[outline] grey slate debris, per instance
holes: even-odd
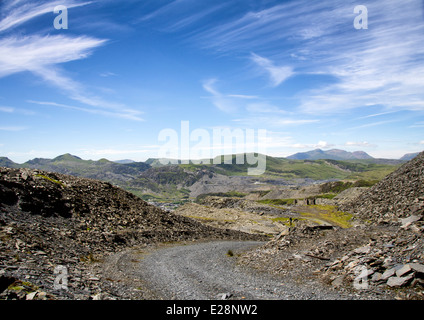
[[[61,174],[28,169],[10,169],[0,167],[0,299],[121,299],[114,288],[117,284],[102,277],[100,266],[103,260],[110,254],[136,246],[147,246],[162,242],[205,240],[212,239],[250,240],[263,240],[263,237],[230,230],[218,229],[204,225],[192,219],[175,215],[148,204],[134,195],[108,183]],[[135,291],[126,297],[131,298],[137,296]]]
[[[258,267],[262,264],[270,272],[285,275],[295,275],[302,279],[321,277],[323,282],[339,290],[356,290],[359,296],[365,293],[374,293],[379,297],[406,299],[424,299],[424,151],[416,157],[352,200],[339,205],[339,210],[353,214],[352,228],[310,232],[305,226],[299,224],[288,232],[272,240],[261,248],[244,256],[245,263]],[[314,256],[330,258],[328,262],[315,259],[308,261],[295,258],[312,252]]]

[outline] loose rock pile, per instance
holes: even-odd
[[[362,193],[359,196],[348,203],[341,205],[341,209],[354,213],[356,217],[368,222],[377,223],[398,223],[400,218],[407,218],[411,216],[422,217],[424,213],[424,151],[416,157],[402,166],[397,170],[386,177],[378,183]]]
[[[188,218],[171,214],[149,204],[129,193],[108,183],[59,174],[27,169],[14,169],[0,168],[0,299],[121,299],[114,288],[115,284],[101,277],[99,263],[109,254],[138,245],[145,246],[159,242],[182,241],[204,239],[255,239],[259,237],[239,232],[212,228]]]
[[[321,269],[334,286],[338,287],[344,284],[349,285],[353,285],[354,288],[381,291],[387,288],[407,287],[414,290],[412,296],[412,292],[407,292],[411,297],[413,296],[423,298],[422,291],[424,283],[424,244],[423,237],[417,234],[412,234],[405,230],[398,230],[393,233],[385,232],[370,239],[369,243],[348,252],[344,255],[336,259]]]
[[[214,208],[222,209],[231,208],[237,209],[248,212],[253,213],[265,214],[277,216],[287,216],[295,215],[288,210],[273,207],[261,204],[255,201],[230,197],[225,197],[209,196],[202,199],[201,204]]]
[[[416,157],[404,165],[377,184],[359,196],[353,201],[342,206],[342,208],[351,212],[358,218],[368,224],[392,225],[397,228],[392,234],[388,233],[378,238],[371,240],[367,246],[354,250],[332,265],[329,269],[338,270],[342,269],[349,274],[354,266],[358,265],[367,270],[367,275],[373,285],[395,287],[424,285],[424,241],[423,237],[424,227],[424,151]]]

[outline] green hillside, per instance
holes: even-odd
[[[307,178],[315,180],[340,179],[356,179],[379,180],[396,169],[402,162],[400,161],[394,161],[390,163],[385,163],[377,159],[373,160],[366,159],[362,160],[293,160],[266,156],[266,172],[258,178],[271,179],[286,179],[288,180],[302,178]],[[209,164],[187,164],[178,166],[190,171],[205,170],[229,176],[234,176],[239,175],[244,176],[248,175],[248,168],[254,168],[258,165],[249,165],[244,155],[244,164],[236,164],[236,155],[232,155],[232,164],[224,164],[224,156],[214,159],[215,162],[221,162],[221,164],[213,164],[212,159]]]
[[[256,168],[257,164],[251,165],[247,163],[246,154],[229,156],[233,163],[224,163],[224,156],[211,159],[205,164],[192,164],[162,165],[158,159],[150,159],[145,162],[118,163],[103,159],[97,161],[85,160],[70,154],[65,154],[52,159],[37,158],[22,164],[17,164],[6,158],[0,158],[0,166],[13,167],[11,168],[23,167],[67,174],[88,178],[110,182],[146,199],[151,198],[181,199],[188,198],[190,194],[189,187],[204,178],[211,179],[218,175],[227,176],[251,177],[252,181],[264,181],[264,182],[301,179],[324,180],[379,180],[395,170],[403,161],[370,159],[362,160],[295,160],[266,156],[266,169],[264,174],[257,176],[248,176],[248,168]],[[236,162],[245,162],[240,165]],[[253,154],[256,158],[259,154]]]

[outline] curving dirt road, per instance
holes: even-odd
[[[139,255],[139,261],[132,275],[141,279],[156,299],[198,300],[221,299],[258,299],[262,300],[269,299],[349,299],[349,297],[343,296],[337,292],[318,286],[314,283],[307,283],[300,286],[290,279],[274,277],[248,269],[236,263],[236,256],[244,250],[261,245],[261,242],[250,242],[220,241],[185,245],[170,246]],[[229,253],[229,249],[234,254]]]

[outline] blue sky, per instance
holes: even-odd
[[[150,0],[95,1],[74,0],[46,1],[0,0],[0,154],[20,163],[36,157],[51,158],[68,152],[86,159],[131,159],[141,161],[157,156],[163,144],[157,137],[164,128],[180,132],[181,121],[189,121],[190,130],[201,129],[212,133],[214,129],[245,130],[267,129],[267,137],[256,141],[272,156],[284,156],[317,148],[327,149],[364,150],[374,157],[397,158],[406,153],[421,151],[424,147],[424,6],[422,0],[392,0],[364,1],[337,0],[323,1],[299,0],[292,1],[252,0]],[[353,12],[356,5],[364,5],[368,11],[368,29],[355,29],[354,21],[358,14]],[[68,29],[55,29],[53,22],[60,13],[52,12],[58,4],[68,8]],[[214,147],[211,141],[210,156],[227,151]],[[246,151],[255,151],[255,146],[246,144]]]

